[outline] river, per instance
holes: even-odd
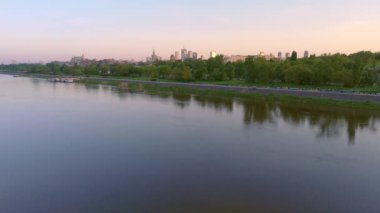
[[[112,86],[52,83],[42,79],[21,78],[0,74],[0,213],[72,213],[131,212],[135,213],[208,212],[359,212],[374,213],[380,210],[380,114],[374,111],[337,108],[322,106],[272,102],[241,98],[200,96],[184,93],[163,93],[144,90],[143,85],[139,91],[120,91]]]

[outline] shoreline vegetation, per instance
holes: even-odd
[[[370,110],[377,113],[380,113],[380,102],[370,101],[360,101],[344,100],[323,98],[313,97],[297,96],[289,94],[261,93],[237,89],[237,90],[232,89],[231,86],[209,88],[217,85],[197,85],[184,83],[178,84],[172,84],[169,82],[153,82],[136,80],[126,81],[113,81],[116,79],[103,78],[105,79],[88,79],[84,78],[77,82],[84,84],[91,84],[115,86],[120,92],[130,92],[157,93],[167,93],[174,94],[182,93],[206,97],[219,97],[243,99],[251,99],[264,101],[272,103],[291,104],[293,103],[302,104],[306,106],[321,107],[330,107],[349,110],[352,109],[357,109]]]
[[[273,58],[267,59],[260,56],[247,56],[245,60],[235,61],[229,61],[228,57],[221,55],[206,60],[196,59],[187,59],[183,61],[162,61],[130,63],[113,60],[91,60],[82,58],[68,62],[52,62],[45,64],[20,64],[0,65],[0,70],[14,72],[21,72],[37,74],[84,76],[94,76],[116,78],[124,78],[142,80],[201,83],[235,86],[245,86],[293,88],[299,88],[333,90],[343,90],[364,93],[380,93],[380,52],[363,51],[348,55],[342,54],[326,54],[319,56],[312,55],[306,58],[299,58],[294,50],[291,57],[284,59]]]
[[[41,64],[22,64],[0,65],[0,72],[7,74],[53,77],[63,77],[72,76],[84,83],[97,82],[117,85],[134,83],[155,86],[157,90],[172,88],[184,90],[202,90],[202,93],[218,93],[225,95],[246,96],[280,100],[287,100],[318,103],[327,102],[331,105],[351,106],[380,109],[380,53],[364,52],[364,51],[349,55],[341,54],[313,56],[299,60],[295,51],[290,58],[284,60],[276,59],[267,60],[258,56],[249,57],[244,61],[230,62],[222,55],[206,60],[160,61],[149,63],[125,64],[110,60],[87,60],[67,62],[52,62],[45,65]]]
[[[350,94],[334,91],[323,93],[312,90],[273,89],[269,88],[245,87],[198,83],[185,83],[165,81],[150,81],[139,79],[111,78],[99,77],[79,77],[76,82],[87,85],[93,84],[115,86],[120,92],[129,92],[160,93],[183,93],[207,97],[221,97],[251,99],[266,101],[271,103],[275,103],[279,102],[283,104],[289,104],[293,103],[302,104],[306,106],[313,106],[330,107],[344,109],[357,109],[370,110],[374,112],[380,112],[380,95],[356,94]],[[31,74],[25,74],[21,76],[34,77],[48,79],[56,77],[51,75]],[[357,99],[352,99],[354,97]]]

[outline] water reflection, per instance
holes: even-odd
[[[233,112],[235,106],[238,108],[242,107],[244,114],[243,121],[245,125],[260,125],[271,124],[276,125],[279,121],[283,121],[296,127],[304,125],[308,125],[318,130],[316,134],[316,138],[333,138],[341,136],[345,132],[348,137],[348,144],[355,144],[356,135],[358,131],[368,130],[375,133],[380,119],[378,112],[356,109],[345,109],[340,107],[322,106],[316,106],[308,104],[292,103],[278,103],[252,99],[210,96],[193,95],[181,93],[166,94],[165,96],[159,95],[161,93],[149,93],[149,90],[144,90],[143,84],[137,91],[130,90],[129,93],[137,92],[148,95],[150,97],[169,99],[177,106],[183,109],[187,107],[193,102],[203,108],[208,108],[217,111]],[[118,94],[123,92],[118,91]]]
[[[280,116],[277,113],[277,106],[272,103],[263,102],[252,100],[244,100],[244,99],[239,101],[239,105],[240,104],[243,106],[244,112],[244,120],[245,124],[249,125],[253,123],[261,124],[268,123],[276,123],[276,119],[275,118]]]
[[[217,111],[222,111],[233,112],[234,106],[234,101],[232,98],[218,97],[212,97],[198,96],[194,96],[193,98],[196,103],[200,106],[204,108],[210,108]]]
[[[154,91],[141,84],[130,86],[124,83],[122,88],[118,87],[90,84],[79,85],[79,87],[84,87],[86,92],[91,93],[105,93],[114,95],[122,100],[133,97],[137,95],[146,97],[152,100],[158,100],[171,103],[175,106],[184,110],[189,107],[193,103],[203,108],[211,109],[218,112],[224,112],[231,113],[236,109],[242,109],[243,113],[243,121],[245,125],[277,125],[281,122],[284,122],[295,127],[306,125],[316,129],[316,138],[337,138],[346,133],[349,144],[355,144],[357,132],[367,130],[374,133],[377,132],[379,123],[380,117],[378,112],[356,109],[326,106],[317,106],[308,104],[271,102],[245,98],[237,98],[217,96],[211,96],[193,95],[189,93]],[[32,79],[33,85],[38,86],[40,80]]]
[[[182,109],[184,109],[190,106],[191,100],[192,100],[192,96],[190,94],[180,93],[173,93],[172,95],[174,102],[174,104]]]
[[[0,201],[0,212],[54,212],[54,208],[66,212],[377,212],[380,207],[378,203],[380,171],[375,169],[380,159],[378,138],[379,114],[367,111],[289,103],[280,103],[251,99],[204,95],[199,95],[162,88],[158,91],[149,86],[139,85],[125,85],[121,87],[98,85],[68,84],[54,84],[44,80],[21,78],[9,80],[0,78],[1,125],[0,162],[0,191],[4,192]],[[346,146],[346,141],[353,145],[356,141],[356,146]]]
[[[292,106],[288,104],[283,104],[278,107],[281,112],[281,117],[288,122],[294,125],[299,125],[306,123],[312,127],[316,127],[318,130],[317,137],[319,138],[323,137],[330,138],[340,136],[344,130],[347,135],[350,144],[354,144],[357,131],[362,130],[368,130],[372,132],[377,132],[376,124],[379,120],[379,116],[367,111],[358,109],[354,110],[335,107],[321,106],[308,106],[298,105]]]

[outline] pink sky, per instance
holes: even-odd
[[[256,54],[262,51],[275,54],[279,51],[286,52],[294,50],[301,52],[305,50],[318,54],[339,52],[350,53],[363,50],[380,51],[380,16],[377,10],[380,6],[379,2],[374,0],[348,1],[335,0],[327,1],[288,0],[282,1],[232,1],[228,0],[212,1],[202,4],[197,0],[180,3],[169,0],[160,1],[160,4],[147,0],[137,3],[123,3],[116,1],[107,5],[104,0],[89,1],[85,0],[74,7],[69,3],[76,3],[71,0],[57,3],[40,0],[34,2],[18,0],[11,3],[0,3],[0,12],[4,18],[0,19],[0,24],[3,28],[0,33],[0,63],[9,63],[12,59],[21,62],[33,62],[57,60],[69,60],[71,56],[85,54],[87,58],[144,59],[155,48],[157,53],[165,59],[176,51],[184,47],[207,57],[211,50],[227,55],[234,54]],[[17,8],[18,14],[12,12]]]

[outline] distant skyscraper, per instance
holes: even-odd
[[[232,63],[240,61],[244,62],[242,61],[244,61],[249,57],[245,55],[230,55],[232,56],[227,56],[226,59],[227,62],[231,62]]]
[[[304,59],[309,58],[309,51],[306,50],[304,53],[304,58],[306,58]]]
[[[181,60],[181,57],[179,52],[177,50],[175,53],[175,60],[177,61]]]
[[[278,52],[278,59],[280,60],[284,59],[283,58],[282,52]]]
[[[182,61],[186,60],[187,56],[187,49],[182,49],[181,52],[181,59]]]
[[[175,60],[177,61],[181,60],[184,61],[188,59],[197,60],[198,58],[198,53],[196,52],[191,51],[193,50],[188,50],[184,48],[179,52],[177,50],[174,55]]]
[[[193,55],[192,56],[193,52],[189,50],[187,55],[187,59],[192,59]]]
[[[155,50],[153,50],[151,57],[147,57],[147,63],[153,63],[161,60],[161,57],[157,56],[155,52]]]
[[[193,60],[197,60],[198,58],[198,53],[197,52],[193,52],[192,56]]]
[[[175,55],[171,55],[170,57],[170,61],[176,61]]]
[[[217,55],[217,53],[213,51],[211,51],[210,54],[210,58],[215,58]]]

